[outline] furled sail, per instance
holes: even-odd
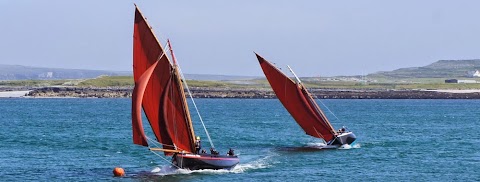
[[[296,83],[273,65],[262,57],[256,54],[258,60],[266,77],[277,97],[291,115],[306,133],[307,134],[318,138],[322,138],[327,142],[335,138],[336,133],[328,120],[304,86],[300,83]]]
[[[133,47],[133,67],[135,86],[132,98],[132,121],[133,137],[134,143],[139,145],[148,146],[143,130],[141,114],[141,108],[142,106],[154,134],[158,142],[162,144],[164,149],[169,149],[182,150],[186,152],[191,152],[195,151],[195,142],[194,133],[188,108],[183,91],[183,86],[176,66],[172,65],[162,46],[158,41],[145,19],[136,6],[134,24]],[[165,155],[171,155],[171,152],[165,152]]]

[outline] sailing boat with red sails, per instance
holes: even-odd
[[[343,126],[338,132],[333,127],[326,116],[314,100],[306,88],[290,67],[288,67],[297,80],[295,81],[288,77],[275,66],[271,63],[256,53],[255,53],[258,60],[266,77],[277,97],[295,120],[306,133],[308,135],[318,138],[323,139],[327,146],[326,148],[336,148],[346,144],[351,144],[357,139],[353,132],[349,131]]]
[[[132,95],[132,119],[133,143],[142,146],[149,147],[150,151],[157,152],[163,152],[165,156],[172,156],[172,165],[179,168],[195,170],[200,169],[231,169],[239,163],[238,157],[234,154],[232,149],[227,155],[221,155],[214,150],[214,146],[199,114],[199,116],[211,145],[210,154],[204,152],[200,152],[200,143],[199,139],[195,134],[187,102],[184,91],[184,81],[179,67],[176,61],[169,42],[170,51],[173,62],[173,64],[148,24],[139,9],[135,6],[134,30],[133,41],[133,67],[135,86]],[[144,131],[142,120],[142,108],[153,131],[156,141],[147,137]],[[150,147],[149,143],[162,145],[162,147]],[[195,102],[192,97],[192,102],[196,108]]]

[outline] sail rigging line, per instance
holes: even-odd
[[[326,141],[322,138],[324,138],[322,134],[317,131],[315,127],[312,127],[317,134],[321,137],[322,141],[322,143],[326,144]]]
[[[323,106],[336,118],[340,123],[341,121],[326,105],[320,100],[322,99],[318,99]],[[301,82],[301,81],[295,73],[288,64],[287,66],[290,71],[295,77],[299,83],[300,84],[304,85]],[[308,90],[305,86],[304,88]],[[318,108],[316,108],[317,110],[318,112]]]
[[[158,145],[168,146],[171,147],[178,148],[177,150],[184,151],[186,150],[177,147],[174,145],[164,144],[154,140],[155,139],[152,139],[148,137],[147,136],[147,140],[151,142],[152,142],[153,145],[157,148],[162,148]],[[151,148],[153,147],[148,147]]]
[[[340,123],[341,121],[327,106],[320,100],[322,99],[318,99],[321,104],[336,118]]]
[[[182,71],[180,67],[178,65],[178,69],[180,73],[183,80],[184,80],[183,83],[185,84],[185,88],[186,88],[192,102],[199,118],[206,134],[208,139],[211,146],[211,148],[215,148],[210,136],[207,129],[205,125],[198,109],[192,95],[190,90],[187,84],[184,76]]]
[[[194,100],[185,78],[181,69],[175,58],[169,39],[167,39],[167,44],[173,60],[175,64],[175,65],[179,72],[184,85],[187,90],[188,93],[193,104],[197,114],[200,120],[206,134],[210,144],[211,148],[215,148],[210,136],[207,129],[206,128],[202,118]]]
[[[172,165],[177,168],[181,168],[180,167],[168,160],[164,157],[157,153],[157,152],[150,150],[150,151],[162,159],[166,161]]]
[[[303,84],[299,78],[295,73],[292,68],[288,65],[287,66],[289,70],[294,76],[298,82],[297,84],[300,88],[309,98],[304,98],[313,105],[311,102],[313,101],[311,95],[308,91],[308,90]],[[319,109],[318,107],[314,107],[317,113],[318,113],[322,114],[320,115],[322,119],[323,120],[326,120],[326,117],[325,119],[322,113]],[[322,122],[322,124],[327,125],[328,128],[328,123],[325,123],[325,121]]]
[[[324,113],[318,106],[315,101],[312,97],[310,93],[306,89],[306,87],[302,85],[303,89],[303,91],[307,94],[308,98],[306,98],[310,104],[320,115],[320,116],[324,121],[328,121],[328,120]],[[331,132],[333,136],[334,134],[335,136],[336,132],[332,125],[331,126],[330,122],[324,122],[322,123],[327,127],[331,128],[330,132]]]
[[[317,98],[318,101],[326,108],[328,112],[332,114],[334,117],[335,119],[336,117],[337,122],[339,122],[343,125],[342,121],[335,115],[336,114],[332,112],[329,108],[329,107],[326,106],[322,101],[322,100]],[[317,108],[316,108],[317,110],[319,109]],[[307,89],[306,87],[305,89]]]
[[[177,65],[175,57],[173,53],[172,47],[171,46],[170,41],[171,40],[167,39],[165,47],[169,46],[169,50],[172,58],[173,64],[173,69],[171,70],[172,74],[171,73],[172,77],[170,79],[174,80],[176,72]],[[178,134],[177,136],[178,131],[176,125],[176,114],[175,116],[174,111],[172,107],[172,111],[173,119],[175,124],[174,125],[174,134],[177,141],[178,139]],[[171,98],[175,99],[173,98],[174,94],[173,89],[175,88],[171,87],[170,86],[171,90]],[[171,101],[174,103],[177,101],[173,100]],[[188,120],[187,118],[186,120]]]

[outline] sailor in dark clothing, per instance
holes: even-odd
[[[234,156],[234,150],[230,148],[228,152],[227,151],[227,155],[232,156]]]
[[[346,132],[346,129],[347,128],[343,127],[337,131],[339,132],[337,133],[341,134]]]
[[[201,144],[200,137],[198,136],[196,137],[195,148],[195,153],[198,154],[199,153],[201,148]]]
[[[219,154],[214,148],[210,148],[210,151],[212,155],[218,155]]]

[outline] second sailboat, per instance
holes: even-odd
[[[351,144],[357,139],[353,132],[347,131],[344,127],[337,131],[333,128],[328,119],[320,108],[316,103],[307,89],[296,75],[292,72],[296,78],[296,82],[288,77],[272,64],[259,55],[255,53],[258,60],[266,77],[277,97],[295,120],[306,133],[308,135],[318,138],[323,139],[327,145],[326,148],[336,148],[346,144]]]

